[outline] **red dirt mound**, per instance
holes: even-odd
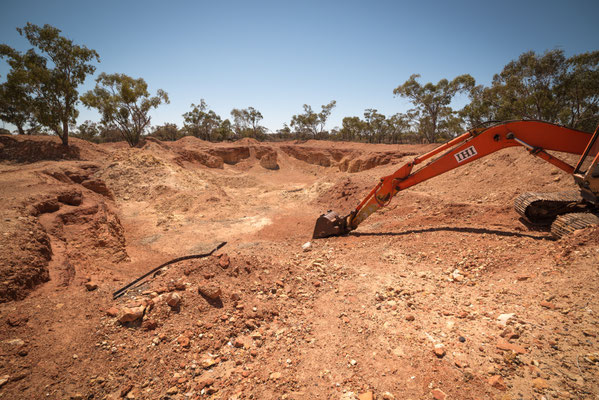
[[[111,204],[112,194],[103,182],[94,175],[98,168],[95,164],[72,162],[67,164],[37,165],[5,169],[1,175],[0,184],[3,188],[1,199],[5,206],[2,211],[2,236],[8,239],[0,252],[0,302],[22,299],[38,284],[54,279],[67,286],[76,275],[85,271],[90,263],[95,264],[100,258],[109,264],[125,261],[128,257],[125,246],[124,232],[116,212]]]
[[[82,140],[74,138],[70,138],[68,147],[63,146],[59,138],[54,136],[40,136],[0,135],[0,161],[4,160],[21,163],[30,163],[45,160],[87,160],[100,158],[106,152],[95,144]]]
[[[0,225],[0,233],[3,239],[2,249],[0,253],[0,303],[23,299],[36,286],[50,279],[48,268],[48,263],[52,257],[52,251],[49,238],[45,231],[35,217],[23,217],[8,213],[4,208],[0,213],[3,221]]]

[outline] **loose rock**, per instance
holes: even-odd
[[[360,400],[374,400],[373,392],[369,391],[370,392],[366,392],[359,395],[358,398]]]
[[[221,268],[225,269],[229,267],[230,265],[230,259],[228,255],[226,254],[222,254],[219,259],[219,264]]]
[[[205,369],[209,369],[210,368],[216,364],[216,361],[211,357],[205,357],[200,361],[200,365]]]
[[[15,347],[20,347],[25,345],[25,343],[22,339],[18,338],[14,339],[5,340],[4,343],[8,344]]]
[[[540,306],[548,309],[556,309],[556,306],[552,303],[548,301],[542,301],[538,304],[540,304]]]
[[[535,390],[541,391],[546,389],[549,387],[549,383],[544,379],[539,377],[534,379],[533,379],[532,383]]]
[[[198,389],[202,389],[213,385],[215,381],[213,378],[205,377],[201,377],[199,378],[195,378],[197,379],[196,381],[198,385]]]
[[[438,358],[442,358],[445,356],[446,352],[444,345],[440,343],[436,343],[438,344],[435,344],[433,349],[434,353]]]
[[[158,326],[158,322],[152,319],[149,319],[142,322],[142,328],[148,331],[150,331],[156,329]]]
[[[128,384],[121,389],[120,394],[121,397],[125,397],[133,388],[133,386],[132,384]]]
[[[438,389],[433,389],[431,393],[434,399],[437,400],[445,400],[447,396],[442,390]]]
[[[118,320],[122,324],[133,322],[142,318],[144,314],[145,308],[144,306],[134,307],[130,308],[126,307],[122,309],[122,313]]]
[[[119,309],[115,307],[112,307],[106,310],[106,314],[111,317],[115,317],[118,316],[119,312]]]
[[[208,282],[204,282],[199,285],[198,290],[199,293],[204,296],[211,300],[218,300],[220,297],[222,293],[221,288]]]
[[[503,339],[499,339],[496,346],[498,349],[506,351],[512,351],[517,354],[526,354],[527,350],[523,347],[516,344],[510,343]]]
[[[500,375],[495,375],[488,378],[488,383],[493,387],[500,390],[505,391],[507,388],[505,384],[505,382],[502,376]]]
[[[171,293],[167,296],[166,300],[167,304],[172,308],[176,308],[180,306],[181,301],[181,297],[179,294],[175,293]]]
[[[273,380],[277,380],[281,378],[282,374],[279,372],[274,372],[270,374],[270,379]]]
[[[169,388],[166,393],[169,395],[173,395],[178,393],[179,391],[179,390],[176,386],[172,386],[174,387]]]
[[[182,335],[177,338],[177,340],[178,344],[182,347],[184,348],[188,348],[190,345],[190,341],[189,337],[185,336],[186,335]]]
[[[503,326],[506,326],[509,319],[513,318],[515,314],[513,313],[509,313],[505,314],[501,314],[497,319],[498,323]]]

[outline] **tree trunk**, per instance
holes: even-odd
[[[68,129],[68,120],[63,120],[62,134],[60,135],[59,135],[62,141],[62,145],[66,147],[68,147],[68,138],[69,134]]]
[[[24,130],[22,125],[20,124],[16,124],[17,130],[18,128],[19,135],[24,135],[27,133]]]

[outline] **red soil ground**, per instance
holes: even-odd
[[[547,231],[531,229],[520,221],[512,206],[515,196],[526,191],[557,191],[576,188],[571,179],[518,148],[505,150],[400,193],[389,206],[369,218],[351,235],[311,241],[314,220],[328,208],[347,214],[377,182],[416,155],[431,149],[431,145],[371,145],[310,141],[303,143],[260,143],[246,139],[235,143],[213,144],[188,137],[173,143],[151,140],[139,149],[118,144],[96,145],[74,139],[66,153],[55,138],[0,136],[0,235],[0,399],[357,399],[442,399],[441,391],[450,399],[593,399],[599,397],[598,287],[599,229],[587,229],[555,242]],[[223,240],[229,243],[212,257],[171,264],[115,301],[112,292],[153,268],[173,258],[206,252]],[[123,323],[125,312],[142,318]]]

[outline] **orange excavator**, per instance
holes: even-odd
[[[470,163],[502,149],[515,146],[521,146],[531,154],[544,160],[573,176],[580,190],[556,193],[524,193],[515,200],[515,210],[533,225],[551,225],[551,231],[556,238],[590,225],[599,224],[599,125],[593,134],[539,121],[519,120],[505,122],[474,128],[427,153],[416,158],[401,167],[391,175],[383,177],[380,181],[352,212],[343,217],[331,210],[317,218],[313,238],[320,238],[343,235],[355,229],[369,216],[382,207],[386,206],[396,194],[410,187],[454,169]],[[581,155],[576,166],[572,166],[547,151],[553,151]],[[429,159],[433,159],[423,167],[413,170],[416,166]]]

